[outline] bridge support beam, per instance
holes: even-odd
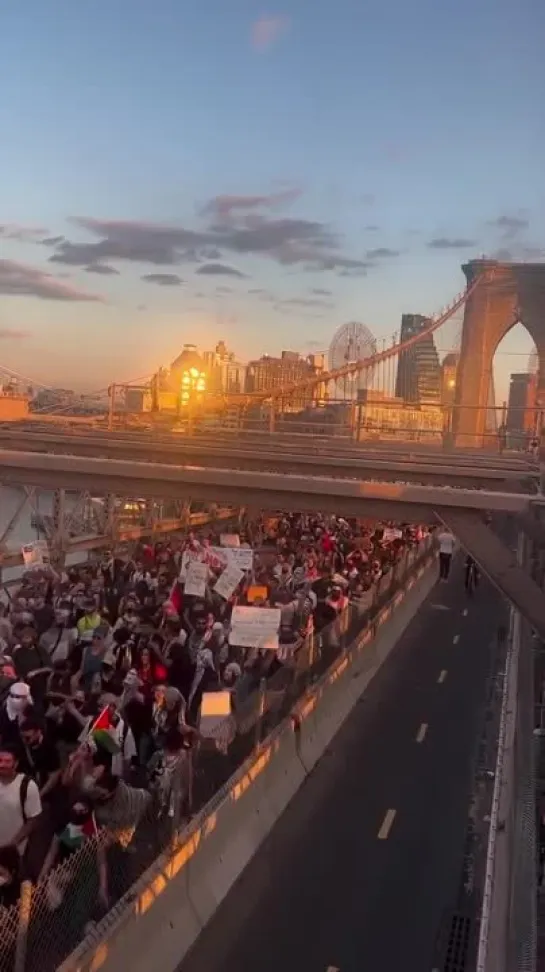
[[[526,619],[541,637],[545,639],[545,594],[531,576],[518,563],[517,551],[510,550],[492,530],[486,526],[479,514],[468,510],[460,511],[449,509],[436,514],[437,518],[447,526],[457,538],[465,550],[472,556],[492,582]]]

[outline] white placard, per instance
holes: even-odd
[[[383,532],[383,536],[382,543],[389,543],[397,539],[401,539],[403,535],[401,530],[392,528],[385,528]]]
[[[281,614],[281,608],[266,608],[246,606],[234,606],[232,614],[229,644],[247,648],[258,647],[273,650],[278,650],[278,632],[280,626]]]
[[[230,598],[244,576],[244,573],[232,564],[228,565],[216,582],[214,589],[220,596],[226,600]]]
[[[185,582],[184,594],[188,596],[193,596],[201,598],[205,596],[208,573],[208,568],[206,564],[192,559],[188,565]]]
[[[236,534],[220,534],[220,546],[228,548],[236,548],[240,547],[240,536]]]
[[[208,547],[211,552],[224,566],[231,565],[242,571],[248,571],[253,569],[253,550],[249,547]]]
[[[179,580],[184,581],[186,577],[189,564],[195,562],[202,562],[205,558],[205,552],[204,548],[199,547],[195,549],[187,549],[183,551],[179,573]]]
[[[24,566],[26,570],[41,568],[50,564],[50,560],[48,546],[45,541],[38,541],[21,546],[21,550],[23,559]]]

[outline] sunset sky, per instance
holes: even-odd
[[[483,254],[516,260],[545,259],[545,125],[543,116],[545,8],[541,0],[456,0],[380,0],[291,0],[269,10],[253,0],[93,0],[19,0],[2,4],[0,19],[1,104],[0,189],[0,364],[37,382],[89,389],[149,374],[161,363],[168,363],[187,341],[209,349],[222,337],[242,359],[287,348],[306,352],[325,349],[339,324],[362,320],[380,340],[398,330],[402,311],[435,313],[463,288],[462,262]],[[526,369],[531,342],[519,332],[510,334],[501,357],[500,390],[509,371]]]

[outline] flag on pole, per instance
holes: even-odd
[[[106,706],[92,724],[88,734],[95,746],[103,748],[112,755],[116,755],[120,752],[121,748],[115,737],[115,727],[111,718],[109,706]]]

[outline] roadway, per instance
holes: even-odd
[[[401,972],[430,972],[445,968],[437,951],[438,935],[443,934],[453,910],[459,909],[464,848],[476,748],[482,725],[486,692],[497,626],[506,620],[505,603],[486,581],[473,602],[466,600],[459,563],[449,584],[437,585],[402,637],[398,645],[313,772],[181,966],[178,972]]]

